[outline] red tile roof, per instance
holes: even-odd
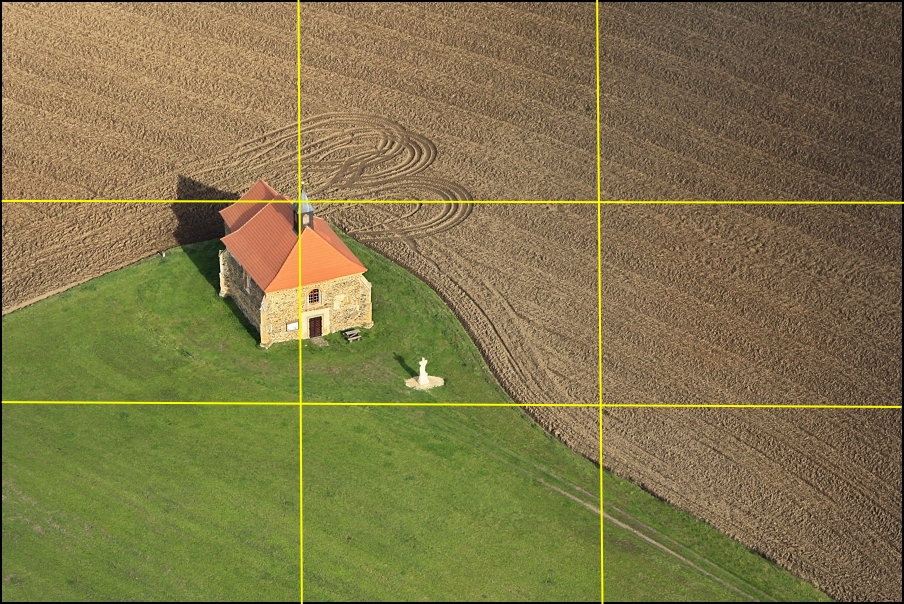
[[[313,222],[313,228],[307,226],[303,228],[301,239],[302,243],[302,285],[306,285],[366,272],[366,268],[336,234],[332,230],[324,220],[315,216]]]
[[[289,198],[282,195],[273,189],[269,184],[262,180],[259,180],[249,191],[240,198],[240,201],[251,200],[259,201],[282,200],[288,200]]]
[[[235,203],[220,212],[231,232],[222,239],[227,248],[265,293],[298,287],[298,236],[295,230],[295,214],[290,203]],[[287,199],[277,193],[262,180],[240,199]]]
[[[238,229],[261,209],[268,204],[262,203],[236,203],[226,208],[220,212],[231,232]],[[262,180],[259,180],[238,201],[257,201],[288,200],[288,198],[280,194],[272,188],[269,184]]]
[[[220,213],[228,227],[230,233],[236,231],[248,221],[252,217],[267,205],[266,203],[235,203],[220,211]]]
[[[228,249],[265,293],[299,287],[298,262],[299,238],[294,229],[295,214],[290,203],[266,203],[236,203],[219,212],[231,231],[222,240]],[[366,268],[323,219],[314,216],[313,227],[303,228],[301,239],[302,269],[302,284],[306,285],[366,272]],[[288,199],[275,191],[265,181],[259,181],[239,201]]]

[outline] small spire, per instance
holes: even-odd
[[[301,216],[301,221],[302,231],[305,227],[314,228],[314,212],[315,212],[313,204],[309,202],[304,188],[303,186],[301,194],[301,203],[298,211]]]

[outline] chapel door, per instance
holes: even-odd
[[[320,337],[322,334],[322,317],[318,317],[309,318],[309,337]]]

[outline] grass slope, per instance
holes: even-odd
[[[464,601],[499,600],[600,601],[600,515],[552,488],[560,488],[599,509],[599,472],[597,466],[562,446],[516,408],[423,407],[305,407],[303,412],[304,592],[306,600],[459,600]]]
[[[612,519],[604,522],[605,598],[612,601],[832,601],[827,596],[802,580],[722,534],[710,526],[658,499],[627,481],[604,472],[604,509]],[[638,533],[656,541],[675,553],[666,552],[643,539]],[[615,521],[628,525],[630,530],[617,525]]]
[[[299,401],[298,342],[276,344],[268,350],[260,349],[258,335],[231,300],[218,297],[218,250],[223,248],[219,239],[169,250],[165,258],[154,256],[2,317],[2,400],[125,401]]]
[[[373,284],[372,295],[374,328],[361,330],[362,340],[348,343],[339,332],[325,337],[330,346],[322,348],[306,340],[302,349],[302,387],[304,402],[429,402],[508,403],[512,402],[493,377],[477,349],[454,315],[434,291],[414,276],[377,253],[347,237],[341,237],[369,270],[365,275]],[[422,357],[428,358],[427,373],[445,378],[444,387],[421,391],[408,388],[403,381],[418,374],[418,363]]]
[[[297,407],[160,405],[2,405],[2,532],[3,601],[250,600],[297,600],[299,593],[299,413]]]

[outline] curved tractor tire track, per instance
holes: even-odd
[[[429,216],[422,222],[401,226],[396,226],[383,230],[378,227],[399,224],[399,220],[411,218],[417,213],[423,210],[432,212],[437,206],[431,205],[428,211],[423,204],[416,204],[414,211],[402,217],[374,225],[372,228],[349,231],[349,235],[354,235],[361,243],[369,243],[399,239],[406,240],[411,240],[444,232],[456,227],[463,223],[469,217],[473,210],[473,205],[464,203],[451,203],[441,205],[439,214]]]
[[[307,142],[302,144],[302,169],[310,197],[414,199],[465,201],[473,198],[461,184],[420,174],[431,166],[437,156],[437,147],[427,137],[411,132],[399,124],[378,116],[339,113],[316,116],[302,123],[302,136]],[[272,130],[234,146],[223,152],[180,165],[178,169],[141,182],[135,189],[136,194],[149,196],[184,176],[220,190],[241,193],[258,179],[263,178],[288,195],[296,191],[297,153],[297,121]]]
[[[390,183],[422,172],[433,163],[437,154],[436,146],[427,138],[409,131],[393,121],[377,116],[357,114],[336,114],[317,115],[302,124],[303,135],[312,137],[315,142],[301,146],[303,163],[311,173],[327,173],[330,177],[322,186],[326,188],[348,188]]]
[[[587,206],[552,206],[445,204],[325,204],[322,214],[342,230],[410,271],[434,289],[460,320],[503,388],[544,428],[580,454],[594,461],[599,461],[598,409],[590,406],[598,401],[596,337],[596,283],[595,208]],[[560,323],[549,326],[551,302]],[[551,403],[570,403],[573,407],[535,407]],[[557,292],[553,298],[541,292],[552,288]],[[527,299],[521,293],[532,292]]]
[[[415,198],[447,200],[471,200],[471,195],[460,185],[440,179],[420,175],[435,162],[438,152],[435,144],[425,136],[412,132],[396,122],[379,116],[348,113],[330,113],[312,117],[302,123],[303,142],[302,147],[302,166],[312,197],[341,199],[354,197],[410,199]]]

